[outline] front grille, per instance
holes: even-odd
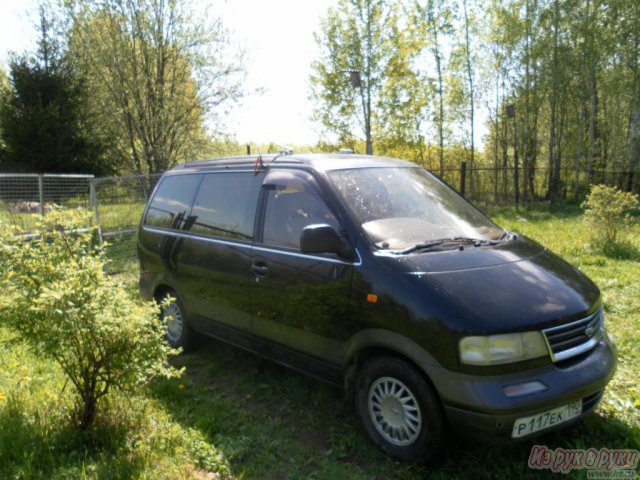
[[[548,328],[543,330],[546,340],[551,352],[553,361],[560,361],[580,354],[589,350],[595,346],[602,336],[602,306],[596,312],[582,319],[554,327]]]

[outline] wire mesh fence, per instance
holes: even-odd
[[[91,175],[45,174],[0,174],[0,219],[20,226],[27,230],[37,221],[38,216],[58,208],[89,208],[91,183],[95,178]]]
[[[516,169],[512,167],[489,168],[485,167],[470,169],[463,164],[460,168],[444,169],[441,176],[446,182],[473,202],[485,205],[512,205],[546,201],[550,199],[550,170],[546,168],[524,168]],[[634,177],[632,172],[615,170],[584,170],[562,169],[559,173],[556,200],[572,202],[581,202],[589,192],[590,186],[594,184],[605,184],[618,187],[623,190],[637,191],[640,187],[634,183]],[[433,171],[435,175],[440,171]]]
[[[149,175],[141,175],[97,178],[93,180],[95,196],[94,208],[96,223],[99,227],[99,239],[107,243],[107,250],[112,261],[111,269],[117,271],[122,270],[128,262],[135,258],[136,252],[137,229],[145,206],[161,174],[153,174]]]
[[[126,270],[136,258],[137,228],[145,206],[161,174],[122,176],[96,178],[90,175],[43,174],[0,174],[0,221],[19,224],[27,233],[40,216],[59,208],[91,208],[101,243],[106,241],[108,254],[112,262],[109,270],[116,272]],[[442,178],[472,201],[483,206],[521,204],[549,200],[549,170],[545,168],[515,170],[511,167],[501,168],[482,168],[468,169],[464,164],[459,168],[442,170]],[[581,201],[589,191],[589,184],[604,183],[628,190],[635,186],[633,175],[625,171],[596,170],[587,171],[562,170],[557,200]]]
[[[112,262],[110,268],[114,271],[120,271],[126,267],[127,263],[135,259],[137,228],[145,205],[161,174],[95,178],[91,175],[47,174],[0,174],[0,221],[20,226],[27,233],[34,227],[39,217],[55,209],[76,208],[90,209],[93,213],[93,220],[97,226],[99,241],[106,243],[108,254]]]

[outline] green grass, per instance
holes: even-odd
[[[139,224],[141,219],[145,204],[141,202],[131,202],[129,203],[101,204],[98,209],[101,228],[105,232],[117,230],[136,228]]]
[[[493,216],[495,221],[509,230],[520,232],[538,241],[570,262],[590,277],[601,289],[604,302],[606,326],[617,344],[619,356],[618,371],[606,392],[598,414],[626,424],[630,427],[629,444],[634,448],[640,448],[640,348],[640,252],[640,224],[636,217],[625,234],[626,239],[614,246],[595,247],[591,241],[592,227],[582,221],[581,210],[577,207],[566,207],[552,214],[544,206],[520,212],[510,209],[503,209]]]
[[[0,206],[0,224],[7,224],[16,225],[28,232],[31,229],[36,225],[40,217],[38,213],[17,213],[11,212],[5,209]]]
[[[145,205],[143,202],[129,202],[124,203],[100,204],[98,211],[101,229],[105,232],[137,228],[141,218]],[[35,226],[39,219],[39,213],[35,212],[27,213],[18,213],[12,212],[0,205],[0,223],[15,224],[28,231]],[[76,208],[73,203],[68,202],[62,206],[66,208]],[[86,208],[86,204],[79,205]]]
[[[131,262],[136,257],[136,246],[137,236],[136,232],[146,204],[139,202],[104,204],[99,206],[99,216],[101,231],[105,234],[104,239],[108,244],[108,249],[112,262],[109,268],[110,272],[120,273],[128,270]],[[39,213],[14,213],[4,208],[0,205],[0,224],[10,224],[20,226],[27,234],[34,229],[40,218]],[[109,235],[110,232],[121,232],[125,233],[114,235]],[[65,207],[71,207],[65,203]]]
[[[338,390],[244,352],[210,340],[195,351],[178,357],[174,363],[187,369],[182,379],[156,381],[149,389],[128,399],[117,397],[99,420],[100,443],[91,449],[83,448],[64,423],[69,407],[69,386],[64,391],[61,373],[49,362],[31,355],[22,344],[11,342],[9,332],[0,330],[0,430],[0,478],[220,478],[255,479],[410,479],[559,477],[549,472],[532,472],[526,465],[532,444],[545,444],[551,448],[640,448],[640,260],[637,254],[640,244],[640,225],[630,231],[625,248],[604,252],[589,245],[589,230],[582,222],[579,209],[568,207],[551,214],[545,206],[525,210],[501,209],[492,216],[502,226],[534,238],[580,268],[596,282],[603,292],[607,326],[618,344],[620,360],[618,371],[597,411],[570,428],[514,445],[493,446],[459,439],[451,443],[447,453],[435,467],[420,467],[398,463],[385,457],[369,444],[352,413],[346,410]],[[135,290],[137,263],[133,261],[123,265],[121,277]],[[587,478],[585,472],[573,472],[569,477]]]

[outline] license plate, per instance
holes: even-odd
[[[512,438],[517,438],[557,425],[564,423],[578,416],[582,413],[582,399],[569,404],[535,415],[518,419],[514,423],[512,434]]]

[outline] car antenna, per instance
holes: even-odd
[[[294,152],[293,148],[285,146],[279,145],[278,145],[281,149],[279,153],[275,155],[273,159],[271,161],[267,166],[268,167],[272,165],[279,157],[283,156],[292,155]]]

